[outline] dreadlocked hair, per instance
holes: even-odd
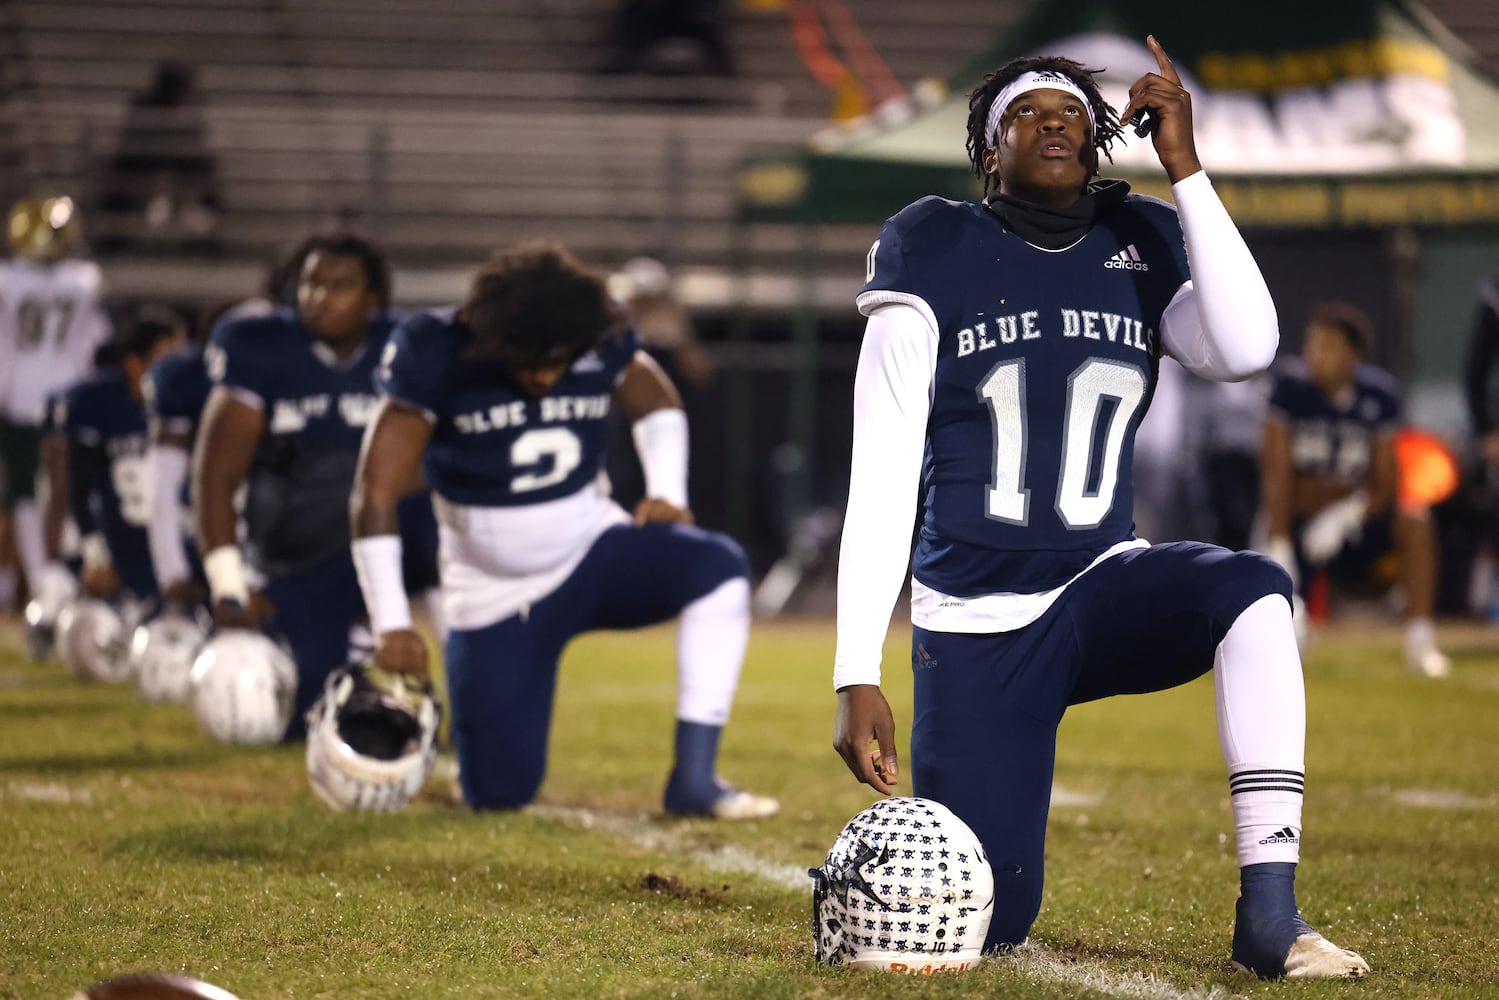
[[[985,135],[988,116],[993,102],[1003,89],[1027,72],[1050,72],[1064,75],[1076,83],[1086,96],[1095,122],[1093,146],[1112,162],[1110,147],[1122,129],[1115,110],[1104,100],[1094,76],[1103,69],[1090,69],[1073,60],[1058,56],[1027,56],[1012,60],[986,76],[970,94],[966,146],[974,174],[984,180],[984,194],[988,193],[995,178],[985,171],[983,161],[987,151],[993,144],[993,136]]]
[[[475,275],[469,295],[459,315],[474,337],[463,356],[478,363],[525,367],[538,367],[566,363],[599,346],[620,321],[620,313],[608,293],[604,280],[560,244],[549,241],[530,241],[497,251]]]

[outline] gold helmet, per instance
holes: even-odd
[[[9,244],[14,254],[24,258],[42,260],[56,260],[67,256],[79,240],[78,212],[73,200],[65,195],[20,200],[12,208],[8,219],[7,234]]]

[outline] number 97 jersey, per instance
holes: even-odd
[[[1132,457],[1134,435],[1154,393],[1160,350],[1161,315],[1188,277],[1183,236],[1173,206],[1155,199],[1132,195],[1101,211],[1089,233],[1064,251],[1046,251],[1025,242],[982,205],[926,197],[887,221],[869,255],[867,281],[857,301],[865,315],[887,303],[905,303],[923,312],[938,332],[921,486],[924,510],[912,574],[928,588],[957,598],[999,593],[1039,593],[1061,585],[1088,566],[1101,552],[1133,537]]]
[[[598,348],[582,355],[543,398],[531,398],[521,391],[503,367],[480,365],[463,357],[473,335],[450,313],[428,313],[410,316],[393,333],[376,373],[376,385],[387,395],[422,409],[433,422],[432,437],[423,457],[424,476],[438,495],[452,503],[480,507],[513,507],[537,504],[572,496],[596,482],[604,469],[612,391],[639,344],[633,331],[608,339]]]

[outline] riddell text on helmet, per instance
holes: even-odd
[[[966,972],[970,967],[970,963],[965,961],[959,964],[934,966],[930,964],[919,966],[910,965],[900,962],[891,962],[888,968],[889,972],[911,975],[933,975]]]

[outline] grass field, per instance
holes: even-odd
[[[1300,903],[1314,926],[1369,958],[1376,972],[1362,983],[1263,984],[1234,973],[1227,962],[1236,882],[1228,792],[1214,732],[1211,682],[1078,708],[1063,723],[1044,906],[1027,949],[956,979],[913,981],[815,967],[806,867],[818,864],[843,823],[873,799],[831,752],[830,623],[760,624],[724,748],[723,772],[741,785],[782,797],[782,815],[746,826],[666,820],[656,814],[671,740],[672,632],[594,636],[573,645],[564,661],[549,775],[539,805],[517,814],[475,814],[428,796],[397,816],[334,815],[310,794],[299,748],[227,749],[200,736],[187,708],[146,706],[130,689],[78,684],[61,667],[25,663],[12,625],[0,629],[0,997],[57,1000],[105,976],[146,969],[185,971],[253,1000],[264,998],[499,997],[1499,997],[1499,633],[1472,632],[1455,644],[1455,677],[1435,683],[1404,674],[1391,630],[1351,630],[1325,638],[1307,661],[1310,747]],[[909,674],[894,667],[888,688],[901,726],[909,725]],[[904,638],[893,632],[886,664],[904,661]]]

